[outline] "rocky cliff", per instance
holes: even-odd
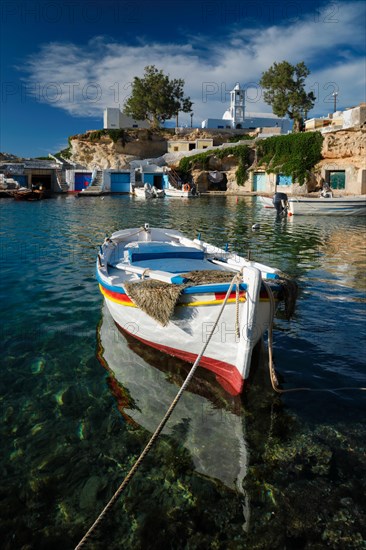
[[[214,138],[214,145],[219,145],[228,141],[232,136],[230,132],[217,133],[213,135],[209,131],[198,129],[191,130],[187,129],[176,135],[174,130],[167,130],[155,131],[139,129],[135,130],[89,131],[84,134],[77,135],[70,137],[70,160],[91,169],[97,166],[101,169],[128,169],[130,161],[137,159],[157,158],[167,153],[167,140],[182,140],[193,141],[197,139]],[[177,154],[177,160],[183,154]],[[173,154],[172,159],[173,165],[175,158]]]
[[[322,156],[326,159],[341,159],[346,158],[356,164],[361,163],[365,164],[366,154],[366,130],[343,130],[345,131],[340,131],[324,134],[324,138],[322,150]]]
[[[148,130],[131,131],[120,132],[120,137],[116,134],[99,131],[91,131],[81,135],[72,136],[70,139],[70,160],[91,169],[97,167],[100,169],[128,169],[130,160],[160,157],[167,151],[167,139],[170,139],[169,134],[162,132],[152,132]]]

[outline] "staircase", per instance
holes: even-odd
[[[182,181],[177,172],[173,169],[171,169],[168,173],[168,179],[171,186],[177,189],[180,189],[182,186]]]
[[[62,170],[56,170],[56,179],[58,186],[59,189],[58,192],[63,193],[67,193],[69,189],[69,185],[64,181],[62,179]]]
[[[85,190],[81,192],[81,195],[102,195],[103,193],[103,171],[99,170],[98,169],[96,176],[92,181],[91,183]]]

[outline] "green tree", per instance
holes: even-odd
[[[192,108],[192,103],[189,97],[184,97],[184,79],[171,79],[160,70],[157,69],[153,64],[144,68],[144,74],[142,78],[134,77],[132,85],[132,91],[124,106],[124,113],[138,120],[146,120],[150,123],[151,127],[159,127],[162,122],[175,116],[178,117],[179,111],[190,112]]]
[[[297,132],[302,129],[304,120],[307,116],[308,111],[312,109],[316,98],[312,92],[306,93],[304,86],[305,78],[311,73],[303,61],[294,66],[286,61],[279,63],[274,63],[268,70],[263,73],[260,81],[260,85],[264,90],[264,99],[267,104],[271,105],[274,113],[278,116],[282,117],[287,114],[289,118],[294,120],[294,131]]]

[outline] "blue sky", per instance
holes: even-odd
[[[134,76],[141,76],[146,65],[153,64],[173,78],[184,78],[186,92],[194,103],[193,124],[198,125],[206,117],[220,118],[226,109],[229,98],[227,92],[238,82],[247,89],[246,111],[251,112],[270,112],[270,107],[264,103],[258,83],[262,73],[275,62],[286,60],[293,64],[304,61],[311,71],[307,81],[307,90],[313,90],[317,98],[315,106],[308,116],[323,115],[333,111],[333,91],[337,92],[337,108],[348,108],[365,101],[365,56],[366,28],[364,0],[342,2],[309,0],[267,1],[186,0],[182,2],[174,0],[139,1],[134,0],[0,0],[1,76],[0,151],[25,156],[44,156],[67,146],[67,137],[87,130],[103,128],[103,108],[123,106]],[[180,124],[190,124],[189,115],[181,114]]]

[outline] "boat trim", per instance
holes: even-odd
[[[200,361],[200,367],[203,367],[215,374],[218,381],[223,388],[230,394],[234,396],[238,395],[242,392],[245,381],[241,376],[237,368],[233,365],[203,355]],[[135,338],[144,344],[164,352],[171,356],[179,358],[190,363],[194,363],[197,358],[197,354],[153,342],[140,337],[135,334],[130,332],[115,322],[116,326],[122,333],[125,332],[134,338]]]

